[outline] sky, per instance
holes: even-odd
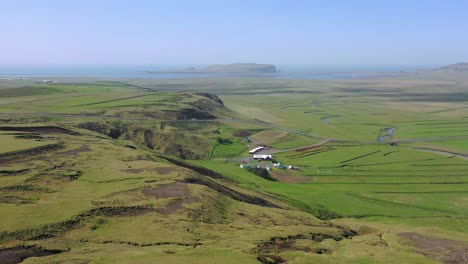
[[[200,0],[126,0],[81,0],[77,1],[45,0],[0,0],[0,64],[200,64],[248,62],[283,64],[332,65],[441,65],[468,61],[468,1],[460,0],[403,0],[382,1],[370,0],[325,1],[305,0],[220,0],[216,1]]]

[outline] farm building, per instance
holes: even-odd
[[[254,154],[253,157],[254,159],[261,160],[270,160],[272,159],[272,155],[266,154]]]
[[[265,148],[262,146],[258,146],[260,147],[257,147],[249,151],[249,154],[253,154]]]

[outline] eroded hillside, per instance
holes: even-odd
[[[2,187],[0,188],[2,217],[0,225],[0,237],[2,245],[9,247],[9,251],[0,250],[3,263],[18,263],[20,258],[27,258],[26,263],[41,263],[49,261],[56,263],[86,263],[100,259],[134,262],[136,253],[142,261],[156,260],[165,262],[193,259],[199,263],[224,259],[227,251],[231,258],[222,262],[282,262],[278,252],[289,251],[313,252],[314,254],[331,253],[345,241],[355,236],[356,231],[319,220],[265,194],[246,190],[221,175],[194,165],[184,165],[185,161],[178,161],[146,148],[137,147],[129,141],[116,141],[109,137],[97,137],[87,130],[52,126],[21,126],[3,128],[18,137],[31,136],[29,140],[40,140],[48,148],[40,147],[3,153],[0,158]],[[45,256],[40,258],[28,257]]]

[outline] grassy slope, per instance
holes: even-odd
[[[57,153],[44,153],[39,160],[27,156],[12,163],[1,163],[5,167],[31,167],[35,169],[21,176],[5,175],[1,178],[15,178],[14,182],[3,183],[3,186],[33,185],[37,188],[31,191],[21,190],[1,190],[2,197],[13,195],[35,197],[34,202],[23,204],[1,203],[2,221],[0,227],[0,232],[18,231],[15,235],[22,242],[3,237],[2,245],[25,244],[37,244],[50,249],[62,249],[68,252],[48,257],[27,259],[25,263],[68,262],[93,261],[97,263],[133,263],[137,260],[141,263],[151,263],[156,260],[171,263],[186,261],[194,263],[216,263],[229,256],[229,262],[257,263],[257,244],[278,236],[283,237],[311,232],[334,234],[336,230],[308,214],[295,210],[274,209],[238,202],[204,186],[189,184],[187,192],[180,197],[157,198],[145,195],[143,190],[165,186],[194,173],[160,160],[152,161],[146,158],[150,151],[142,149],[135,150],[122,146],[128,143],[104,139],[96,139],[93,134],[82,131],[82,136],[50,135],[62,138],[66,147]],[[44,225],[59,223],[94,208],[109,207],[126,207],[149,204],[155,210],[133,215],[98,215],[86,218],[77,226],[47,229],[55,235],[48,239],[32,240],[27,237],[45,232]],[[338,242],[331,240],[316,242],[305,240],[305,245],[312,248],[325,247],[332,251],[336,251],[336,255],[325,257],[297,251],[275,253],[287,259],[297,259],[298,263],[315,259],[332,262],[343,257],[342,247],[347,247],[346,240]],[[169,212],[157,210],[168,208],[171,202],[190,197],[180,208]],[[84,172],[77,180],[70,180],[66,175],[78,170]],[[361,263],[364,256],[351,256],[351,262]],[[377,249],[384,257],[392,253],[384,249]],[[417,260],[422,258],[415,254],[410,254],[411,258]],[[83,152],[77,153],[78,148]],[[23,231],[29,229],[37,231]]]
[[[0,133],[0,142],[2,142],[2,146],[0,150],[0,153],[22,150],[40,146],[42,145],[46,145],[46,143],[38,141],[23,139],[25,140],[16,139],[16,136],[9,133]]]

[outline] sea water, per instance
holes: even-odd
[[[378,77],[382,76],[403,74],[401,71],[409,71],[417,69],[416,67],[407,66],[403,67],[396,67],[350,66],[344,67],[322,66],[292,65],[281,65],[277,66],[279,72],[272,74],[239,74],[217,73],[191,73],[175,72],[192,66],[203,69],[204,65],[0,65],[0,79],[13,78],[78,77],[104,78],[111,79],[121,78],[128,79],[147,78],[151,79],[182,78],[201,78],[224,77],[250,77],[273,78],[306,79],[348,79]],[[160,72],[158,73],[147,73],[149,72]]]

